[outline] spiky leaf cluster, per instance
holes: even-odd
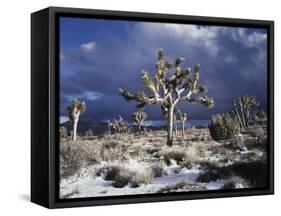
[[[136,122],[138,124],[139,124],[145,120],[147,119],[147,113],[145,112],[139,111],[134,113],[133,112],[132,117],[135,123]]]
[[[76,98],[74,98],[71,103],[71,106],[68,106],[66,109],[66,111],[68,115],[70,120],[73,121],[74,119],[74,115],[76,115],[85,112],[86,108],[86,106],[85,102],[80,101]]]
[[[171,61],[165,59],[164,53],[163,49],[159,49],[156,65],[156,71],[154,76],[151,76],[148,71],[143,70],[141,74],[141,78],[142,82],[146,89],[146,92],[142,91],[133,94],[129,91],[121,88],[119,90],[122,96],[129,101],[134,99],[137,103],[136,107],[141,108],[147,105],[160,104],[167,107],[175,105],[179,102],[183,102],[200,103],[210,108],[214,106],[214,100],[206,96],[195,96],[199,93],[203,93],[206,92],[206,88],[200,83],[200,73],[201,69],[199,64],[195,65],[193,70],[189,67],[184,68],[182,65],[184,61],[184,58],[180,58],[176,59],[175,64]],[[168,76],[171,73],[167,73],[174,67],[174,71],[172,75]]]

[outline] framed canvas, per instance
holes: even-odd
[[[31,148],[31,201],[49,208],[180,200],[274,194],[274,175],[273,132],[274,118],[273,107],[274,25],[273,21],[205,17],[113,11],[51,7],[31,14],[31,98],[32,133]]]

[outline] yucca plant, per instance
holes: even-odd
[[[200,77],[200,64],[195,65],[194,70],[189,67],[183,69],[182,64],[185,58],[178,58],[174,63],[165,59],[163,48],[158,51],[158,58],[157,58],[155,74],[153,78],[148,72],[143,70],[141,74],[141,80],[149,93],[147,94],[143,91],[139,91],[136,93],[131,93],[130,91],[120,88],[119,90],[121,94],[127,101],[134,100],[137,102],[136,108],[142,108],[148,105],[160,105],[162,110],[168,115],[167,145],[172,147],[173,139],[174,113],[178,104],[186,102],[189,103],[200,103],[210,108],[214,106],[214,100],[206,96],[196,96],[197,94],[206,92],[206,89],[199,83]],[[174,66],[174,72],[172,76],[167,76],[169,70],[173,68]]]
[[[75,141],[76,141],[77,131],[77,126],[79,119],[81,113],[85,112],[86,108],[86,106],[85,102],[82,102],[80,101],[76,98],[75,97],[72,101],[72,102],[71,106],[67,107],[66,110],[69,118],[72,123],[73,127],[72,136],[72,140]]]

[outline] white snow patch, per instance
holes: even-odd
[[[209,190],[217,190],[224,186],[225,182],[225,180],[219,179],[215,181],[212,181],[206,184],[206,189]]]

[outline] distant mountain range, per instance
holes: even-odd
[[[85,119],[81,118],[78,123],[77,132],[81,134],[84,134],[87,130],[91,129],[94,133],[95,135],[100,134],[102,134],[108,132],[108,126],[106,121],[100,121]],[[167,121],[163,120],[145,120],[142,126],[146,128],[148,129],[146,130],[154,130],[165,129],[167,124]],[[195,126],[198,127],[207,127],[208,125],[208,120],[190,120],[185,123],[185,127],[188,128]],[[69,120],[65,122],[60,124],[60,126],[66,127],[68,131],[72,131],[72,124]],[[134,122],[129,122],[129,124],[134,128],[132,129],[137,130],[137,126]],[[181,122],[177,121],[178,126],[181,127]]]

